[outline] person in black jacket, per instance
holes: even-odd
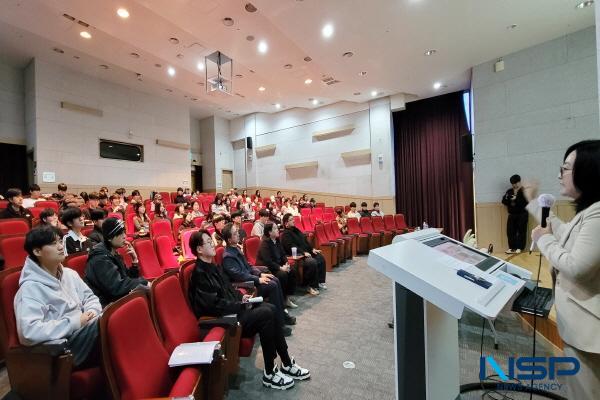
[[[223,239],[227,245],[223,254],[223,268],[232,282],[245,282],[252,281],[257,289],[259,295],[267,298],[270,303],[274,305],[277,311],[276,315],[279,320],[287,325],[294,325],[296,321],[295,317],[290,316],[284,306],[284,298],[281,286],[279,281],[275,276],[270,273],[262,271],[258,268],[250,266],[245,257],[237,245],[239,241],[238,229],[233,223],[228,223],[222,230]]]
[[[299,229],[295,227],[295,221],[291,213],[284,215],[282,222],[285,229],[281,237],[281,243],[287,255],[291,256],[293,247],[297,248],[297,255],[305,255],[303,269],[303,273],[304,280],[303,285],[308,285],[307,292],[311,295],[319,295],[319,289],[327,290],[326,279],[326,267],[325,260],[320,250],[314,249],[308,242],[304,234]]]
[[[63,238],[63,244],[65,256],[90,249],[91,245],[87,237],[83,235],[81,231],[84,226],[83,215],[81,210],[77,207],[71,207],[66,208],[62,213],[60,217],[61,223],[69,229],[67,233]]]
[[[521,183],[521,177],[517,175],[510,176],[510,182],[512,186],[505,194],[502,199],[502,203],[506,206],[508,211],[507,228],[507,233],[509,248],[506,252],[508,254],[519,253],[525,248],[527,237],[528,213],[526,207],[528,203],[524,195]]]
[[[102,230],[104,241],[93,248],[89,254],[85,271],[84,280],[100,300],[101,304],[104,306],[126,295],[136,288],[148,289],[148,282],[143,278],[139,276],[138,261],[137,256],[131,244],[126,241],[125,227],[123,221],[116,218],[106,218],[102,225]],[[133,263],[129,270],[125,265],[122,258],[116,250],[124,246],[128,247],[128,252],[132,258]]]
[[[90,242],[90,247],[93,247],[98,244],[104,242],[102,231],[102,225],[107,213],[102,209],[91,209],[89,213],[90,213],[90,219],[93,221],[94,225],[93,231],[88,235],[88,239]]]
[[[284,330],[290,328],[284,326],[276,316],[277,310],[273,304],[263,303],[252,307],[249,302],[251,295],[242,295],[233,288],[226,273],[216,266],[212,261],[216,253],[214,245],[209,233],[205,230],[201,230],[192,234],[189,242],[191,251],[197,256],[196,265],[191,277],[188,293],[188,297],[196,317],[209,316],[221,317],[230,314],[236,314],[242,328],[242,337],[251,337],[259,333],[264,360],[263,385],[276,389],[286,389],[294,385],[294,379],[302,380],[310,378],[310,372],[296,364],[293,358],[288,353]],[[279,368],[274,362],[278,354],[283,364]]]
[[[290,297],[295,293],[296,285],[296,271],[292,269],[288,262],[285,252],[279,240],[279,231],[277,226],[269,221],[264,228],[264,234],[259,247],[256,263],[259,265],[268,267],[272,274],[278,278],[285,296],[285,305],[293,309],[298,307]]]
[[[177,187],[177,195],[175,198],[175,204],[182,204],[187,205],[187,201],[185,197],[184,196],[184,192],[183,188],[179,187],[178,189]]]
[[[32,221],[32,216],[30,212],[22,206],[23,202],[23,198],[22,191],[16,188],[7,189],[6,198],[9,202],[7,208],[3,210],[0,214],[0,219],[17,218],[23,218],[27,220],[30,226]]]

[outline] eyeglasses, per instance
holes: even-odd
[[[215,246],[214,242],[211,240],[209,240],[205,242],[204,245],[208,245],[206,246],[210,247],[214,248]]]
[[[559,176],[562,178],[565,172],[570,171],[574,170],[572,169],[574,168],[569,168],[562,166],[560,168]]]

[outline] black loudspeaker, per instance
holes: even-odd
[[[252,137],[247,137],[246,140],[246,145],[247,149],[251,149],[253,148]]]
[[[460,143],[461,161],[466,162],[473,162],[473,149],[472,134],[466,134],[461,136]]]

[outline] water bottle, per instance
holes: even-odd
[[[428,226],[427,222],[424,221],[422,227],[423,225],[423,229],[427,229],[429,228],[429,224]]]

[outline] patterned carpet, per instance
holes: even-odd
[[[364,256],[359,257],[328,274],[327,279],[329,289],[317,297],[297,295],[297,302],[300,307],[290,312],[297,317],[297,325],[293,327],[293,335],[287,338],[290,354],[294,356],[299,364],[311,370],[312,379],[302,382],[297,382],[294,388],[283,392],[264,388],[260,382],[263,366],[262,355],[258,341],[252,356],[241,360],[240,373],[231,385],[227,398],[231,400],[264,399],[374,399],[381,400],[394,399],[394,353],[393,330],[386,326],[392,315],[392,293],[391,282],[384,276],[368,267]],[[505,368],[508,355],[531,355],[531,332],[525,332],[517,316],[512,313],[505,313],[497,322],[496,326],[499,336],[499,350],[494,351],[493,340],[488,325],[485,332],[484,353],[491,354]],[[481,318],[474,314],[466,312],[459,324],[461,384],[478,381],[480,341],[481,335]],[[553,355],[554,348],[542,339],[538,339],[537,355]],[[482,399],[482,391],[463,394],[461,399]],[[528,395],[508,393],[512,399],[529,399]],[[343,365],[344,361],[353,361],[355,369],[346,369]],[[503,398],[497,395],[489,398]]]

